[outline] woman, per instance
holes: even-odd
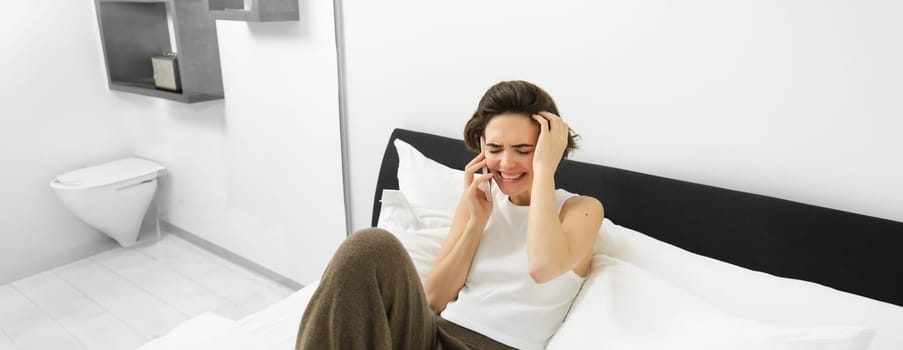
[[[465,183],[448,235],[427,278],[422,285],[406,251],[392,235],[382,230],[371,229],[353,234],[341,246],[328,267],[302,319],[297,349],[347,348],[444,349],[541,349],[562,322],[589,269],[596,236],[604,215],[602,204],[592,197],[575,195],[555,188],[554,175],[561,161],[575,147],[574,136],[561,118],[551,97],[535,85],[521,80],[495,84],[483,96],[476,111],[465,126],[464,139],[468,148],[481,151],[465,168]],[[489,172],[478,176],[485,169]]]

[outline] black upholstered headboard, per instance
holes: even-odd
[[[744,267],[785,277],[807,280],[875,299],[903,306],[903,223],[759,195],[730,190],[581,162],[565,160],[556,176],[556,185],[571,192],[597,197],[604,205],[607,217],[619,224],[696,253]],[[458,170],[476,155],[464,147],[463,141],[425,133],[396,129],[392,134],[386,148],[379,175],[374,201],[372,224],[377,225],[382,189],[398,189],[397,171],[398,157],[392,141],[401,139],[412,145],[428,157]]]

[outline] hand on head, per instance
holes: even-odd
[[[569,138],[569,126],[558,116],[545,110],[531,116],[539,125],[540,129],[539,137],[534,152],[533,164],[534,172],[544,171],[554,173],[558,166],[567,147]]]

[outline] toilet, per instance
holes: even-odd
[[[154,162],[139,158],[127,158],[68,172],[58,176],[50,182],[50,186],[66,208],[81,220],[111,237],[124,247],[128,247],[136,243],[139,234],[142,221],[152,200],[157,187],[157,178],[165,171],[164,167]]]

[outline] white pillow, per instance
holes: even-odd
[[[463,189],[464,175],[463,171],[448,167],[425,156],[411,145],[397,138],[394,142],[399,158],[397,175],[399,183],[399,190],[405,194],[413,207],[418,210],[430,210],[453,214]]]
[[[422,283],[431,269],[433,264],[450,227],[451,218],[438,212],[419,217],[415,213],[404,193],[393,190],[384,190],[382,196],[382,204],[377,227],[385,229],[395,235],[402,243],[411,257]]]
[[[714,305],[719,309],[734,315],[767,323],[777,323],[800,326],[824,326],[842,324],[863,325],[876,331],[871,350],[890,350],[903,349],[903,333],[898,331],[903,323],[903,307],[836,290],[822,285],[806,281],[780,277],[748,269],[696,254],[653,238],[605,219],[597,241],[604,241],[604,247],[595,251],[630,263]]]
[[[865,327],[814,327],[802,328],[767,324],[728,315],[701,299],[631,264],[603,255],[594,255],[591,270],[565,321],[549,342],[546,349],[656,349],[719,350],[723,349],[758,350],[816,350],[862,350],[867,348],[874,333]]]

